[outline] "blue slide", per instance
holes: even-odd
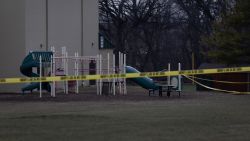
[[[136,83],[142,87],[146,89],[158,90],[159,88],[159,86],[155,84],[151,78],[147,77],[144,77],[140,78],[131,78],[132,81]],[[140,73],[138,70],[130,66],[126,66],[125,69],[126,67],[126,73]]]
[[[37,68],[38,71],[40,66],[40,60],[39,62],[40,55],[42,59],[42,63],[49,62],[51,61],[51,56],[54,54],[51,52],[30,52],[24,59],[20,67],[20,70],[23,75],[30,77],[40,77],[38,73],[31,72],[33,67]],[[31,83],[22,88],[22,92],[24,93],[26,91],[31,91],[31,92],[35,89],[40,89],[40,83],[36,83]],[[49,93],[51,89],[51,88],[48,82],[44,82],[43,84],[42,82],[42,89],[47,90]]]

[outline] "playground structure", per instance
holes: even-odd
[[[94,74],[121,74],[125,73],[126,59],[126,54],[119,52],[118,57],[117,63],[115,54],[107,54],[107,57],[104,57],[100,54],[93,56],[79,56],[79,53],[75,53],[75,56],[69,56],[66,47],[62,47],[61,53],[57,52],[54,47],[51,47],[51,52],[30,52],[25,58],[20,68],[21,73],[29,77],[57,76],[74,76]],[[40,92],[40,97],[42,97],[42,90],[46,90],[51,93],[52,98],[56,96],[56,92],[61,88],[65,94],[69,94],[70,87],[75,93],[79,93],[79,87],[81,86],[88,85],[86,81],[70,81],[66,80],[61,83],[53,81],[51,85],[47,82],[45,83],[33,83],[29,84],[22,88],[22,92],[28,91],[32,91],[37,88]],[[97,89],[97,95],[108,94],[106,93],[116,95],[117,93],[125,95],[127,93],[126,84],[126,78],[114,78],[112,79],[96,80],[94,83]]]
[[[138,70],[130,66],[126,66],[126,54],[119,52],[118,55],[118,61],[116,61],[116,55],[107,53],[106,55],[99,54],[95,56],[79,56],[79,53],[75,53],[74,56],[69,56],[66,47],[61,47],[61,52],[55,50],[55,47],[51,47],[51,51],[47,52],[30,52],[24,60],[20,68],[21,72],[25,75],[29,77],[34,77],[53,76],[71,76],[78,77],[84,75],[100,74],[101,75],[133,73],[139,73]],[[26,91],[33,91],[34,89],[38,89],[40,93],[40,97],[42,97],[42,90],[46,90],[51,93],[51,97],[55,97],[57,93],[62,90],[64,94],[74,93],[79,94],[79,87],[82,86],[95,85],[97,95],[110,94],[116,95],[117,93],[119,94],[126,95],[127,93],[126,78],[107,78],[109,79],[93,80],[86,81],[80,80],[75,80],[73,81],[65,80],[61,82],[57,81],[52,81],[50,86],[49,82],[40,82],[32,83],[26,86],[22,89],[23,93]],[[155,91],[159,91],[160,97],[165,90],[169,97],[172,90],[178,91],[180,96],[181,88],[181,75],[177,76],[167,76],[167,80],[164,84],[155,82],[149,77],[134,78],[130,79],[142,87],[148,90],[150,95]],[[181,64],[179,63],[178,67],[178,71],[181,71]],[[170,63],[168,66],[168,70],[170,73]],[[38,73],[34,73],[35,70]]]
[[[116,55],[107,53],[107,57],[105,57],[100,54],[99,54],[95,56],[79,56],[79,53],[75,53],[75,55],[73,56],[69,56],[66,47],[62,47],[62,53],[60,54],[56,51],[54,47],[51,47],[51,52],[52,50],[53,54],[51,61],[51,76],[69,76],[67,75],[74,76],[84,75],[99,74],[121,74],[125,73],[126,59],[126,54],[120,53],[119,51],[118,58],[118,62],[116,62]],[[124,78],[114,78],[112,79],[96,80],[95,84],[97,89],[97,95],[101,95],[105,93],[116,95],[117,90],[119,94],[124,94],[124,96],[127,92],[126,87],[126,79]],[[69,92],[69,88],[70,86],[74,88],[74,93],[79,93],[79,86],[83,85],[83,86],[87,84],[87,82],[83,81],[77,81],[79,80],[71,82],[71,86],[68,81],[63,82],[65,83],[63,89],[64,89],[64,93],[68,94]],[[55,97],[56,93],[57,82],[53,81],[52,84],[51,96]],[[106,92],[103,91],[105,86]],[[89,83],[92,81],[93,82],[91,79]]]

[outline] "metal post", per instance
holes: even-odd
[[[75,57],[74,61],[76,61],[74,63],[75,67],[74,72],[76,77],[79,76],[79,72],[78,59],[78,53],[75,53]],[[75,91],[78,95],[79,91],[79,82],[77,79],[76,81]]]
[[[77,62],[76,64],[77,60],[77,56],[75,51],[74,58],[74,75],[77,76]],[[77,83],[75,86],[75,93],[77,93]],[[76,79],[76,81],[77,81],[77,80]]]
[[[80,73],[79,72],[79,59],[77,59],[77,75],[78,77]],[[79,80],[76,81],[77,89],[77,93],[79,93]],[[79,57],[78,51],[77,53],[77,57]]]
[[[65,71],[66,67],[66,48],[64,47],[60,48],[62,49],[62,54],[61,52],[62,58],[62,66],[63,74],[66,75],[66,71],[65,73],[66,69]],[[66,81],[63,81],[63,88],[65,94],[66,92]]]
[[[51,56],[50,65],[50,77],[54,76],[53,75],[53,63],[52,58],[53,60],[53,55]],[[51,86],[51,96],[53,96],[53,84],[51,84],[52,88]],[[51,51],[53,51],[52,48]]]
[[[168,63],[168,71],[170,75],[171,68],[171,65],[172,64]],[[170,76],[169,74],[168,76],[168,83],[167,81],[168,84],[166,85],[171,85],[171,81],[170,83],[171,79],[170,81]]]
[[[40,98],[42,98],[42,58],[40,54],[39,59],[39,64],[40,62],[39,67],[40,68],[39,71],[40,82],[39,89],[40,87],[39,91],[40,95]]]
[[[51,55],[50,66],[50,75],[52,78],[53,74],[53,57],[54,51],[53,53],[54,50],[53,46],[51,46],[51,51],[53,52],[52,57]],[[53,95],[53,85],[52,83],[51,92],[51,98]]]
[[[195,68],[195,55],[193,51],[192,54],[192,72]],[[194,75],[192,75],[192,80],[194,80]],[[194,85],[194,81],[192,81],[193,86]]]
[[[180,92],[182,90],[182,86],[181,81],[182,83],[181,78],[183,76],[180,75],[181,67],[181,63],[178,63],[178,69],[179,73],[178,78],[178,91]]]
[[[66,65],[65,63],[66,67],[65,65],[65,72],[67,77],[69,75],[68,68],[68,54],[69,53],[65,52],[65,56],[66,60],[65,59]],[[69,93],[68,80],[66,80],[66,94],[68,94]]]
[[[96,64],[96,71],[98,75],[99,73],[99,55],[97,55]],[[99,94],[99,80],[96,80],[97,94],[98,96]]]
[[[56,76],[56,62],[54,56],[55,58],[55,49],[53,55],[53,60],[52,64],[53,68],[52,66],[53,72],[53,76]],[[53,81],[53,95],[51,96],[56,97],[56,81]]]
[[[119,52],[118,56],[119,54],[118,59],[119,57],[118,64],[118,74],[121,74],[121,52]],[[122,79],[118,78],[118,82],[119,92],[121,95],[121,80]]]
[[[110,55],[111,54],[107,53],[107,73],[109,76],[110,72]],[[110,83],[110,79],[108,77],[108,92],[110,92],[110,86],[109,88]]]
[[[51,57],[51,76],[56,76],[56,71],[55,67],[56,69],[55,58],[55,47],[53,46],[52,45],[51,50],[53,53]],[[54,81],[52,82],[51,93],[51,97],[55,97],[56,89],[56,82]]]
[[[116,71],[115,58],[115,54],[113,54],[113,74],[117,73],[114,71]],[[116,90],[115,85],[116,80],[117,79],[113,78],[113,95],[117,95],[115,93]]]
[[[127,87],[126,83],[126,79],[125,77],[123,81],[124,85],[124,93],[126,96],[127,92]],[[125,75],[126,73],[126,54],[124,54],[124,65],[123,63],[124,67],[123,65],[124,73]]]
[[[250,73],[248,72],[247,74],[248,78],[247,83],[248,81],[247,86],[247,92],[250,92],[250,83],[249,85],[250,79]]]
[[[102,75],[102,55],[100,55],[100,75]],[[103,80],[100,79],[100,86],[99,84],[100,88],[100,95],[102,95],[102,87],[103,83],[102,85]]]

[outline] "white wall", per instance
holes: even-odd
[[[0,0],[0,20],[1,18],[0,27],[0,76],[1,78],[10,77],[18,77],[22,76],[19,70],[19,67],[25,54],[25,33],[25,9],[24,0]],[[8,92],[10,91],[15,92],[21,89],[20,85],[15,85],[11,84],[13,85],[0,85],[0,92]]]

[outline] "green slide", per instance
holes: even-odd
[[[53,54],[53,52],[30,52],[24,59],[20,67],[20,70],[23,75],[30,77],[40,77],[39,74],[40,73],[34,73],[32,70],[32,68],[36,67],[38,72],[39,72],[40,66],[39,59],[41,55],[42,61],[42,63],[49,63],[51,61],[51,57]],[[31,91],[31,92],[35,89],[40,89],[40,84],[38,83],[31,83],[22,88],[22,92],[24,93],[26,91]],[[49,93],[51,89],[51,88],[48,82],[44,82],[43,84],[42,82],[42,89],[47,90]]]
[[[146,89],[158,90],[159,88],[159,86],[155,84],[151,78],[147,77],[144,77],[140,78],[132,78],[131,80],[136,83],[142,87]],[[126,66],[125,69],[126,69],[126,73],[138,73],[140,72],[136,69],[130,66]]]

